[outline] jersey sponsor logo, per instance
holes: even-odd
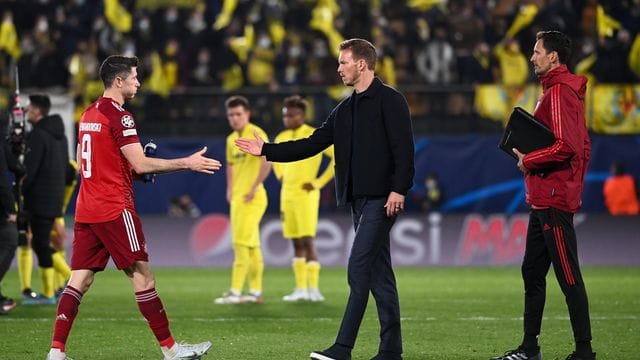
[[[135,127],[134,126],[135,124],[133,118],[129,115],[123,115],[121,118],[121,123],[124,127],[129,128]]]
[[[100,132],[102,124],[100,123],[80,123],[79,126],[79,131],[92,132]]]
[[[123,130],[123,136],[130,136],[137,135],[137,130],[135,129],[126,129],[128,130]]]
[[[117,109],[122,112],[124,112],[125,111],[120,104],[117,103],[112,101],[111,104]]]

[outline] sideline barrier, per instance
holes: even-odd
[[[514,215],[496,214],[485,215],[477,214],[421,214],[400,216],[391,232],[392,258],[395,266],[499,266],[520,264],[524,251],[528,214],[519,213]],[[228,218],[226,214],[209,214],[197,220],[168,218],[164,216],[141,216],[148,249],[154,266],[177,266],[230,267],[233,259]],[[580,260],[582,265],[640,266],[640,217],[614,217],[603,214],[577,214],[575,218]],[[344,266],[347,261],[349,248],[354,236],[350,214],[321,216],[315,241],[320,261],[325,266]],[[266,266],[289,267],[293,253],[290,241],[282,238],[280,220],[273,216],[265,216],[261,224],[262,249]]]

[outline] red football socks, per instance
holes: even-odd
[[[150,327],[161,346],[166,346],[170,349],[175,342],[171,336],[168,319],[163,307],[162,303],[154,287],[144,291],[136,292],[136,301],[142,314],[148,322],[149,326]]]
[[[80,304],[83,294],[78,290],[71,286],[67,285],[61,295],[57,309],[57,314],[54,327],[53,338],[51,347],[59,349],[63,352],[65,351],[65,345],[74,320],[78,312],[78,308]]]

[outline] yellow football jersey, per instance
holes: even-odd
[[[312,183],[315,189],[320,189],[333,178],[335,170],[334,167],[334,150],[332,145],[324,151],[310,158],[294,162],[282,163],[273,163],[273,169],[276,176],[282,183],[282,192],[281,199],[287,200],[308,192],[301,187],[305,183]],[[275,143],[305,138],[309,136],[316,130],[308,124],[304,124],[296,129],[288,129],[280,133],[275,139]],[[324,172],[318,177],[318,172],[321,166],[323,154],[329,157],[331,160]]]
[[[253,132],[256,131],[263,139],[268,140],[266,133],[256,125],[250,123],[239,133],[235,131],[226,138],[226,157],[227,165],[232,166],[233,171],[232,182],[232,200],[248,193],[259,174],[262,160],[261,157],[248,154],[241,151],[235,146],[234,141],[239,138],[254,138]],[[265,193],[264,185],[260,184],[256,192],[256,197],[260,193]]]

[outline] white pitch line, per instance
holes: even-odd
[[[267,322],[306,322],[310,321],[317,322],[337,322],[342,320],[339,318],[329,318],[325,317],[309,319],[307,318],[288,318],[258,317],[254,318],[250,317],[230,318],[183,318],[175,318],[173,322],[186,322],[190,321],[207,323],[224,322],[254,322],[258,321]],[[451,319],[447,318],[426,317],[422,318],[410,317],[402,317],[401,321],[406,322],[441,321],[522,321],[523,317],[494,317],[476,316]],[[80,317],[75,321],[82,322],[120,322],[124,321],[131,322],[141,322],[145,321],[143,317],[129,318],[108,318]],[[617,316],[591,316],[591,320],[601,321],[640,320],[640,316],[632,315],[619,315]],[[31,322],[35,321],[46,322],[52,322],[54,318],[18,318],[7,316],[2,319],[3,322]],[[569,316],[555,316],[553,317],[544,317],[543,320],[549,320],[564,321],[569,320]]]
[[[524,317],[488,317],[478,316],[476,317],[461,318],[455,319],[462,321],[522,321]],[[640,317],[635,315],[621,315],[619,316],[591,316],[590,319],[600,321],[607,321],[611,320],[615,321],[622,320],[639,320]],[[567,316],[555,316],[553,317],[543,317],[543,320],[557,320],[562,321],[571,319]]]

